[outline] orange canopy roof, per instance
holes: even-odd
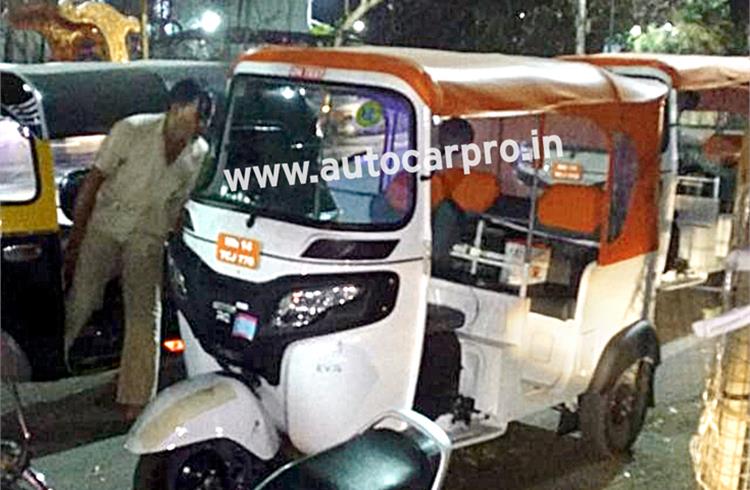
[[[344,69],[391,74],[407,82],[429,106],[434,114],[441,116],[468,116],[494,112],[521,111],[545,111],[565,107],[593,104],[627,104],[654,101],[663,95],[664,90],[653,85],[617,76],[586,63],[576,63],[550,59],[492,54],[457,52],[404,48],[366,46],[353,48],[289,48],[267,47],[242,56],[238,62],[269,62],[330,69]]]
[[[601,54],[563,56],[565,60],[585,61],[602,67],[629,66],[646,66],[660,69],[670,76],[674,87],[679,90],[704,90],[750,83],[750,57],[728,56],[688,55],[641,53],[605,53]]]

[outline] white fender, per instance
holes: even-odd
[[[129,432],[125,445],[126,449],[135,454],[145,454],[171,450],[203,441],[221,438],[232,440],[263,460],[270,460],[277,452],[280,445],[279,435],[257,396],[241,381],[221,374],[209,373],[184,380],[162,391],[146,408]]]

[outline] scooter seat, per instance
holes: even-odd
[[[439,450],[434,442],[419,432],[412,429],[401,433],[386,429],[372,429],[324,452],[291,463],[278,471],[261,484],[256,490],[299,489],[330,490],[385,490],[408,489],[413,490],[430,489],[437,472],[439,464]]]

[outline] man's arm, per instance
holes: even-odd
[[[182,210],[185,205],[198,184],[205,178],[205,173],[209,170],[212,163],[209,145],[205,141],[201,140],[201,145],[198,151],[201,156],[199,160],[201,162],[198,168],[190,177],[176,197],[176,203],[170,204],[175,207],[175,211],[171,213],[174,217],[172,224],[172,231],[176,233],[182,229],[182,224],[183,215]]]
[[[71,283],[79,253],[81,243],[85,235],[87,225],[95,205],[98,191],[106,177],[104,173],[96,167],[92,167],[91,171],[86,176],[77,195],[74,210],[73,224],[66,247],[65,253],[64,274],[65,284],[68,285]]]
[[[122,147],[125,143],[123,134],[127,125],[123,120],[114,125],[112,129],[101,145],[94,164],[82,184],[77,196],[74,209],[73,224],[66,247],[63,268],[64,282],[66,287],[71,285],[81,244],[85,235],[88,222],[96,203],[96,197],[99,189],[106,178],[114,173],[123,161],[125,151]]]
[[[102,171],[93,166],[83,182],[76,198],[74,213],[73,226],[70,235],[70,242],[79,244],[83,237],[87,224],[96,202],[96,196],[100,187],[106,178]]]

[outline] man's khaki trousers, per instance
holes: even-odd
[[[125,334],[118,381],[117,402],[124,404],[145,405],[155,394],[158,374],[160,333],[160,291],[162,276],[163,241],[155,237],[133,234],[123,243],[108,234],[89,227],[82,242],[71,290],[66,300],[66,350],[70,347],[93,313],[101,307],[107,282],[120,272],[123,293],[125,316]]]

